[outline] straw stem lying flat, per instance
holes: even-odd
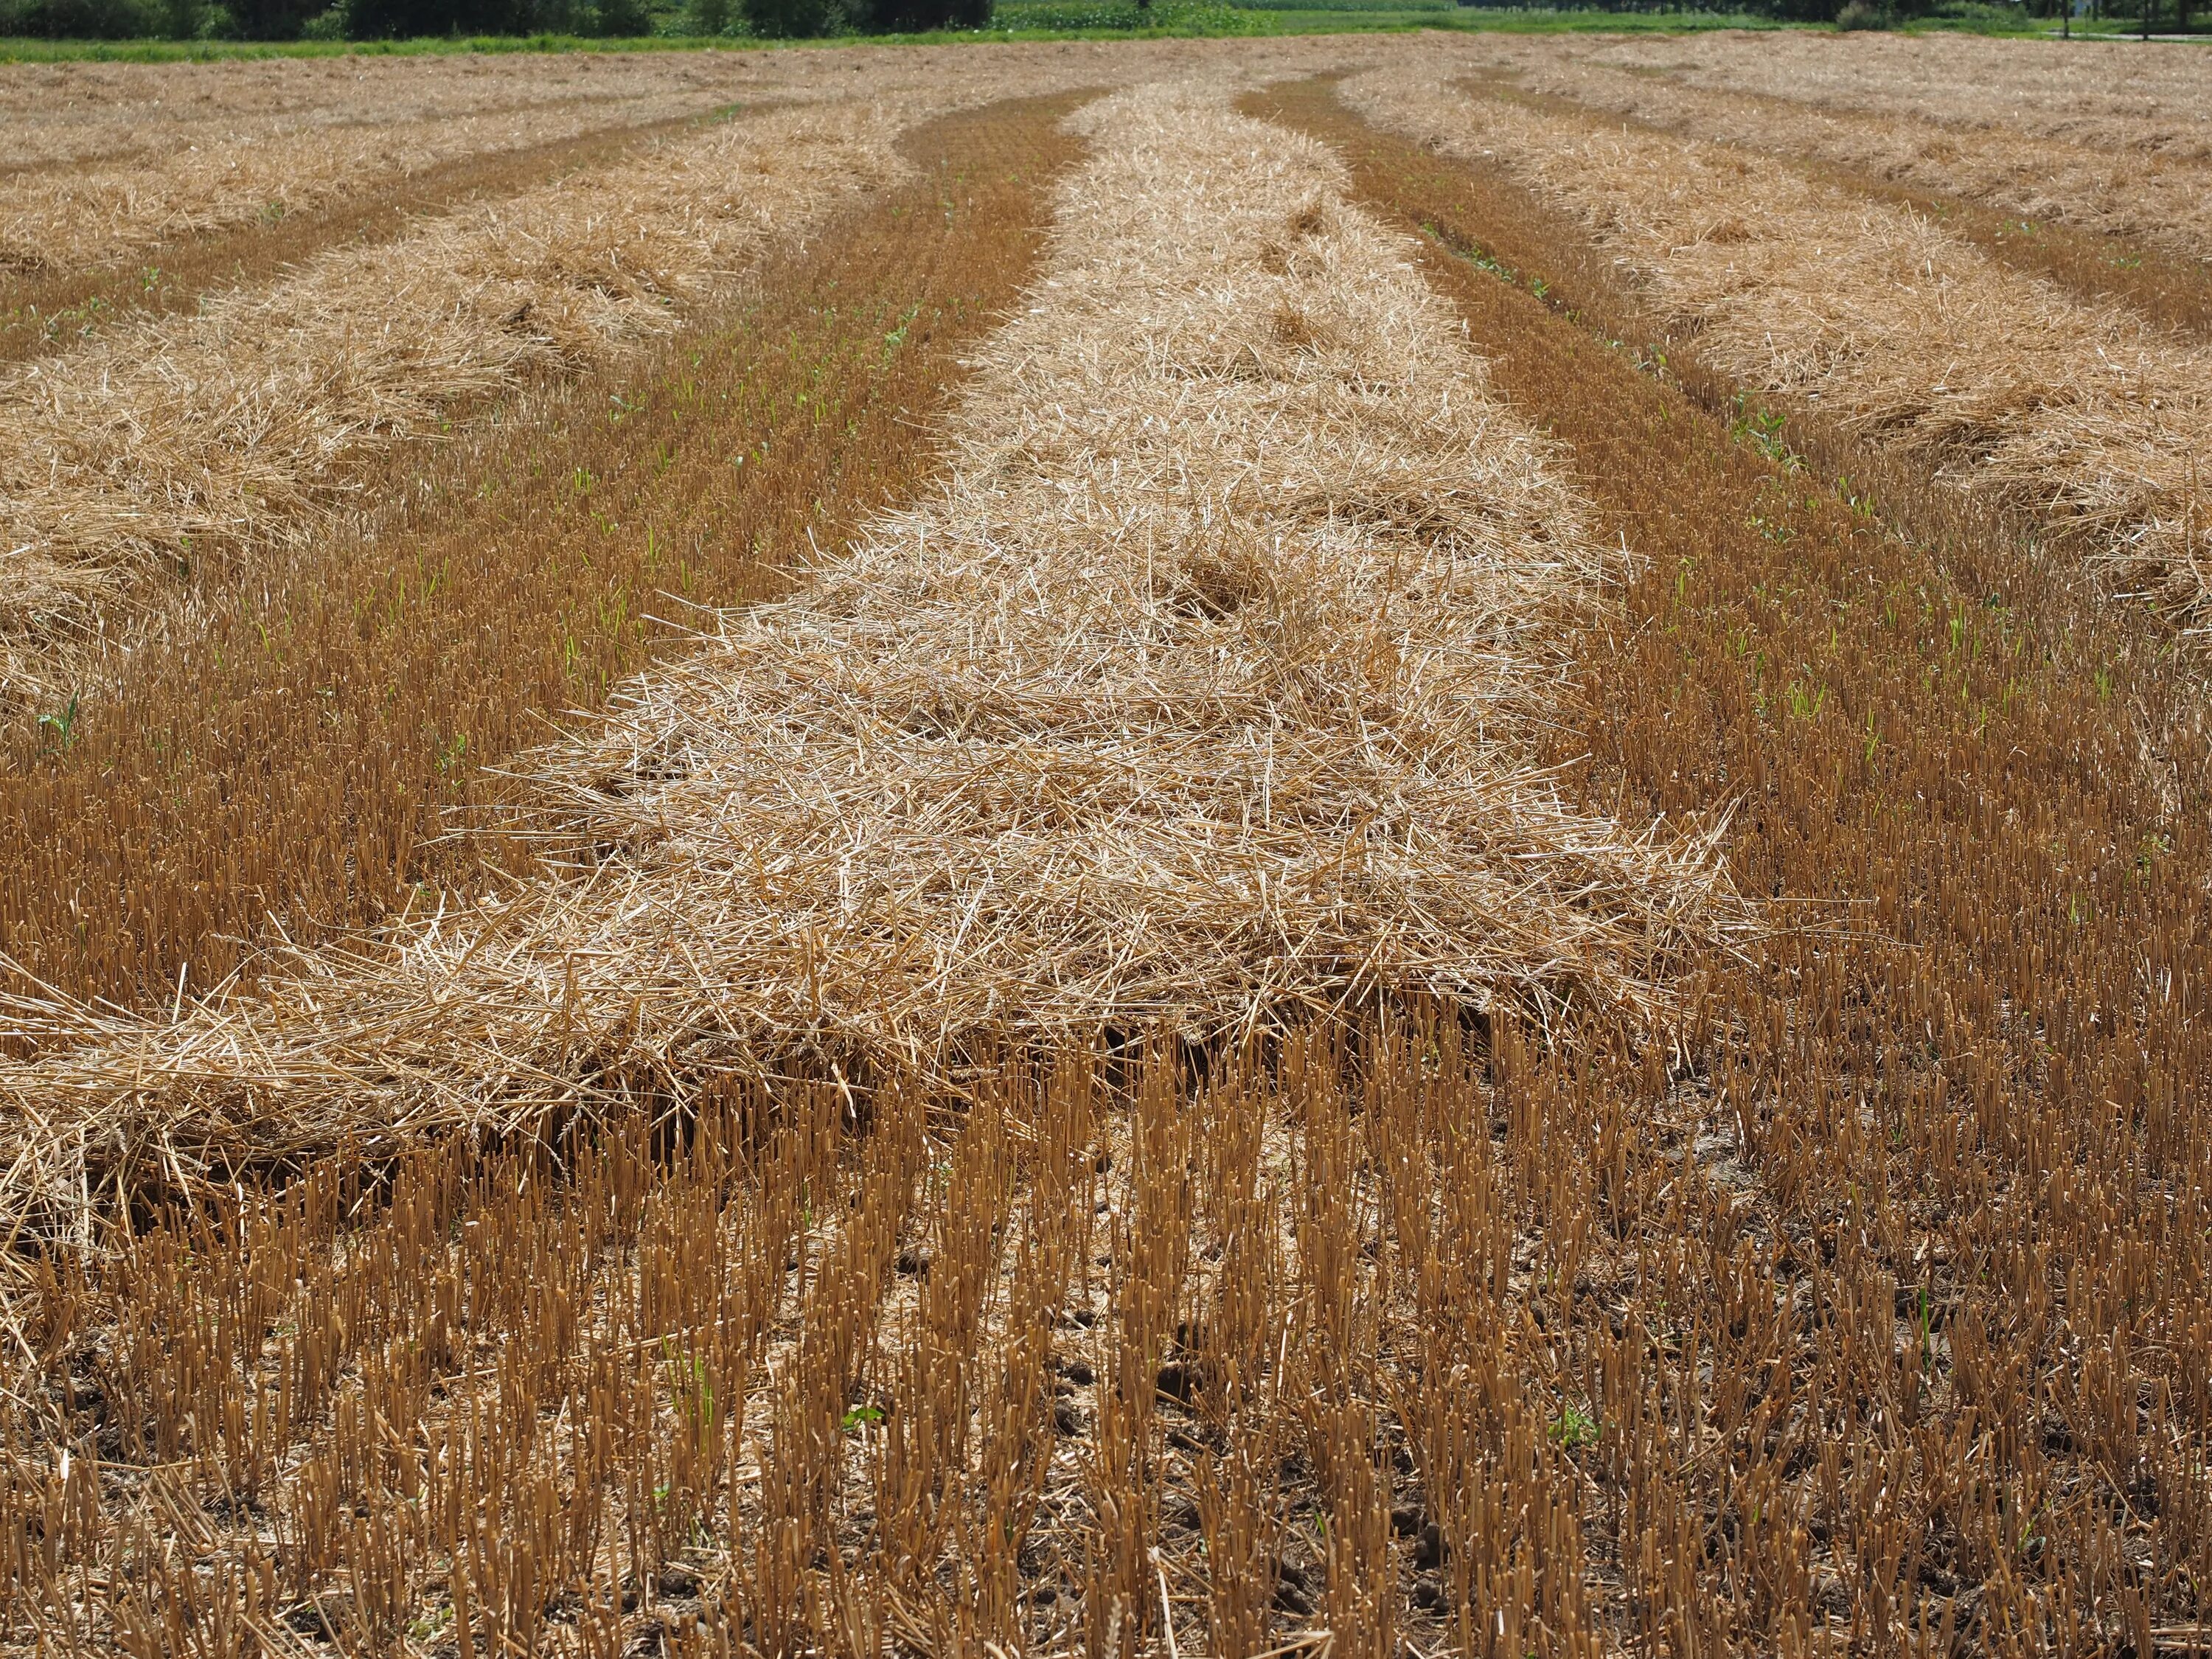
[[[2122,47],[2083,44],[2040,53],[2017,42],[1837,39],[1794,33],[1775,35],[1716,34],[1686,41],[1486,38],[1472,57],[1515,76],[1515,85],[1738,145],[1817,158],[1889,180],[2002,209],[2028,221],[2063,220],[2097,233],[2141,237],[2194,260],[2212,259],[2212,125],[2203,117],[2212,78],[2185,58],[2156,65]]]

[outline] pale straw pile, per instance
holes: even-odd
[[[936,105],[955,87],[969,100],[1046,91],[1063,82],[1035,48],[948,64],[940,51],[862,49],[835,54],[731,51],[288,60],[162,65],[0,64],[0,277],[165,257],[164,242],[231,230],[383,191],[419,173],[585,136],[776,106],[882,100],[895,112],[919,94]]]
[[[445,917],[385,949],[306,957],[271,989],[152,1028],[48,1007],[13,1010],[45,1052],[5,1073],[7,1206],[52,1226],[108,1182],[194,1180],[211,1160],[303,1155],[358,1134],[527,1123],[548,1111],[682,1093],[704,1074],[925,1075],[956,1087],[965,1063],[1015,1047],[1158,1033],[1217,1041],[1406,993],[1649,1018],[1679,951],[1711,943],[1730,914],[1711,843],[1573,811],[1528,761],[1532,729],[1561,696],[1572,624],[1615,568],[1537,437],[1502,408],[1397,240],[1346,204],[1336,162],[1306,140],[1225,112],[1227,88],[1189,82],[1117,94],[1079,118],[1097,148],[1062,192],[1047,277],[984,351],[939,495],[878,525],[799,598],[730,617],[680,668],[649,675],[584,738],[543,757],[544,832],[574,860],[501,905]]]
[[[33,168],[58,162],[84,166],[135,154],[156,169],[178,149],[238,156],[263,146],[311,147],[320,131],[413,125],[425,129],[565,106],[617,110],[629,101],[689,90],[697,103],[760,75],[767,54],[708,52],[393,54],[135,63],[82,59],[0,64],[0,169]]]
[[[1764,157],[1659,133],[1623,131],[1471,94],[1427,70],[1378,71],[1347,82],[1346,97],[1370,118],[1476,161],[1494,161],[1579,219],[1710,363],[1747,385],[1814,402],[1845,428],[1929,465],[1938,477],[1997,507],[2030,516],[2124,591],[2148,596],[2193,623],[2212,605],[2212,523],[2202,471],[2212,448],[2212,354],[2115,308],[2094,306],[1988,257],[1919,215],[1809,179]]]

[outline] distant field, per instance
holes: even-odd
[[[1816,32],[1477,32],[1455,9],[1156,8],[1140,40],[1113,5],[1013,0],[1003,40],[774,51],[414,52],[0,65],[0,1655],[1489,1655],[2192,1652],[2212,1648],[2212,59],[2182,48]]]
[[[1349,33],[1428,28],[1550,33],[1645,32],[1669,34],[1738,28],[1767,29],[1783,26],[1757,16],[1713,12],[1606,12],[1461,6],[1454,0],[1343,0],[1338,4],[1313,4],[1308,0],[1159,0],[1143,7],[1133,0],[1000,0],[991,23],[982,28],[884,40],[943,41]],[[634,39],[541,35],[343,42],[55,40],[0,37],[0,62],[83,61],[149,62],[252,60],[263,58],[447,55],[632,55],[642,52],[803,50],[879,43],[851,35],[824,41],[781,43],[738,37],[685,36],[678,15],[669,16],[670,33]],[[1996,27],[1997,12],[1960,24],[1931,19],[1928,27]]]

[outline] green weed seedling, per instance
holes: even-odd
[[[1601,1437],[1602,1429],[1598,1420],[1572,1402],[1564,1402],[1560,1414],[1549,1425],[1548,1436],[1565,1450],[1572,1451],[1595,1443]]]
[[[51,746],[66,751],[75,742],[75,728],[80,706],[78,696],[72,695],[61,714],[42,714],[38,716],[37,724],[40,731],[42,748]]]

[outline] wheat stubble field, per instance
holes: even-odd
[[[2211,728],[2212,499],[2212,60],[2154,47],[1795,35],[1623,40],[1432,37],[7,69],[0,202],[0,1650],[32,1655],[1313,1655],[2181,1653],[2212,1650]]]

